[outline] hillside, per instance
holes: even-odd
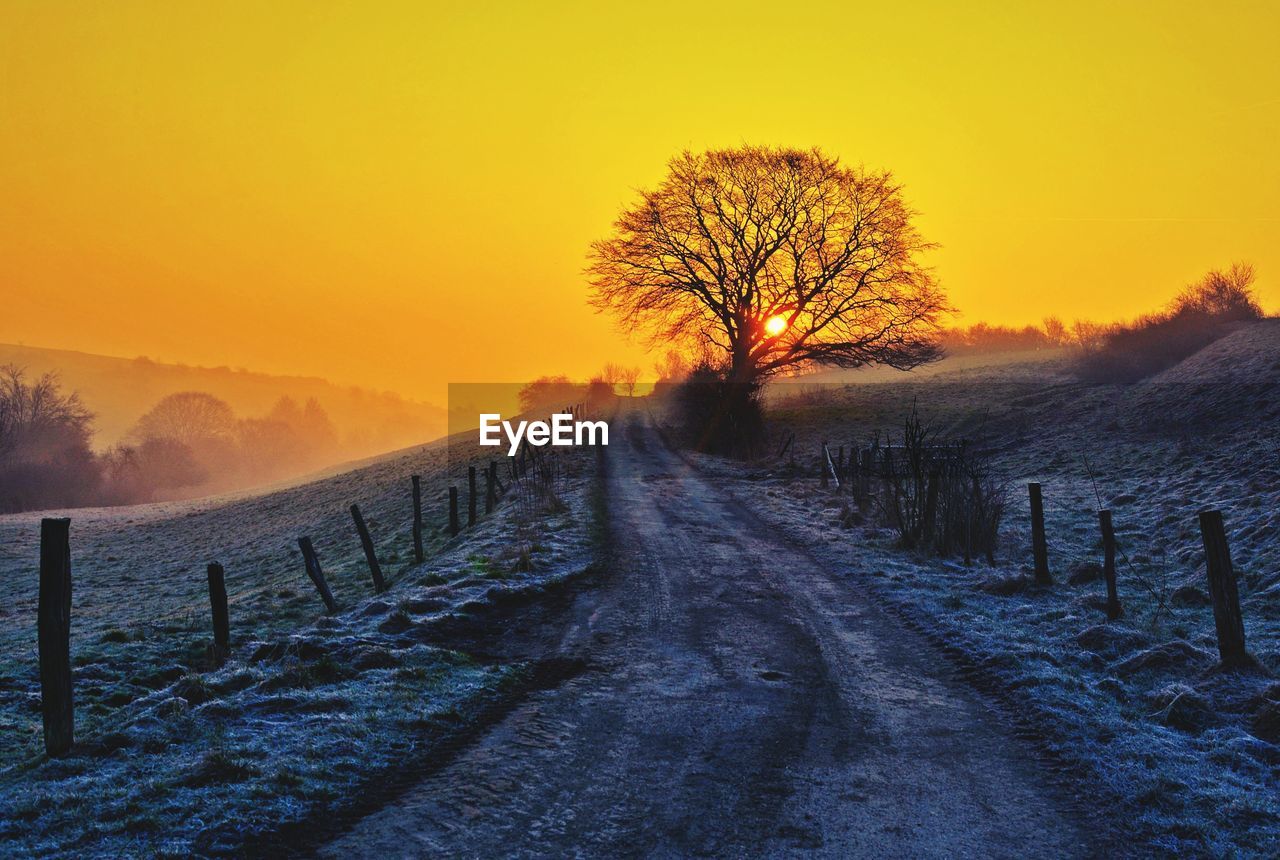
[[[737,497],[847,573],[852,587],[871,591],[945,647],[984,685],[997,691],[1061,767],[1081,776],[1126,824],[1138,854],[1160,856],[1275,856],[1280,839],[1276,762],[1280,762],[1280,580],[1280,388],[1274,380],[1280,353],[1280,323],[1268,320],[1245,325],[1146,383],[1086,384],[1057,373],[1052,359],[1024,364],[1016,375],[1004,363],[894,381],[796,387],[792,396],[773,399],[771,456],[792,432],[795,464],[770,458],[744,467],[709,462]],[[821,444],[827,442],[834,458],[875,438],[899,440],[912,405],[945,438],[964,439],[990,455],[990,467],[1003,489],[1004,513],[994,565],[903,549],[882,495],[867,504],[819,483]],[[1221,510],[1238,582],[1247,645],[1262,668],[1254,673],[1226,673],[1215,667],[1218,652],[1198,512]],[[1118,538],[1121,620],[1106,622],[1097,509],[1111,509]],[[1042,484],[1052,587],[1034,587],[1027,578],[1031,557],[1027,482]]]
[[[1234,332],[1221,338],[1173,367],[1152,378],[1155,383],[1248,383],[1273,382],[1280,374],[1280,319],[1271,318],[1252,323],[1241,324]]]
[[[256,417],[267,413],[279,398],[287,396],[301,403],[314,397],[326,411],[338,431],[346,456],[359,456],[402,448],[444,435],[445,411],[437,406],[363,388],[340,386],[316,377],[280,376],[224,367],[209,368],[159,362],[143,357],[129,359],[78,352],[0,343],[0,365],[15,364],[34,374],[57,372],[65,387],[78,392],[89,409],[95,413],[95,446],[103,450],[122,440],[139,417],[167,395],[181,391],[204,391],[226,401],[239,417]]]
[[[931,380],[975,375],[984,379],[993,379],[998,373],[1001,377],[1026,375],[1030,370],[1039,378],[1065,373],[1069,360],[1069,351],[1064,348],[980,351],[970,350],[945,355],[940,361],[919,367],[911,371],[901,371],[885,366],[873,366],[851,369],[829,368],[785,379],[785,384],[817,384],[880,383]]]
[[[537,613],[536,603],[581,577],[590,559],[592,456],[578,450],[557,458],[553,506],[534,493],[530,480],[509,484],[496,509],[453,538],[446,532],[448,485],[465,483],[466,466],[482,454],[469,436],[399,451],[315,481],[274,490],[186,501],[70,511],[73,602],[71,644],[75,683],[76,747],[60,760],[43,757],[35,624],[37,589],[30,572],[39,554],[39,513],[0,515],[0,856],[278,856],[262,844],[293,827],[310,834],[383,792],[400,770],[428,762],[540,671],[526,659],[460,654],[466,640],[504,629],[508,614]],[[222,669],[210,663],[210,613],[205,564],[215,559],[225,566],[233,653]],[[327,614],[305,571],[296,540],[310,535],[338,608]],[[348,506],[360,504],[389,589],[376,596]],[[414,563],[410,475],[422,478],[424,563]]]

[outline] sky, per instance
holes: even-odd
[[[1027,323],[1046,317],[1113,319],[1149,311],[1206,270],[1244,259],[1256,264],[1264,307],[1280,311],[1280,52],[1280,4],[1219,2],[997,3],[571,3],[80,2],[0,0],[0,341],[322,377],[441,401],[446,382],[512,381],[555,372],[584,377],[608,360],[650,367],[654,357],[586,304],[585,253],[640,188],[655,185],[675,153],[744,143],[820,147],[848,162],[893,171],[917,210],[922,233],[942,246],[929,257],[962,322]]]

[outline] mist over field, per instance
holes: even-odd
[[[192,497],[252,487],[438,438],[446,430],[444,409],[371,388],[339,386],[318,378],[277,376],[242,369],[194,367],[154,361],[148,358],[122,359],[79,352],[0,344],[0,368],[4,368],[4,403],[0,408],[0,511],[143,502]]]

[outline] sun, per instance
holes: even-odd
[[[765,323],[765,330],[768,335],[772,337],[776,337],[786,330],[788,323],[786,318],[782,315],[776,315],[769,318]]]

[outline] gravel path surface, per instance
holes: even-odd
[[[550,655],[585,661],[586,669],[557,687],[533,693],[490,731],[416,786],[321,850],[324,857],[492,856],[608,856],[1073,857],[1094,853],[1081,826],[1066,813],[1029,753],[1007,735],[973,692],[952,678],[931,649],[729,499],[668,449],[642,414],[632,413],[617,426],[606,458],[612,560],[600,587],[583,592],[569,610],[562,636]]]

